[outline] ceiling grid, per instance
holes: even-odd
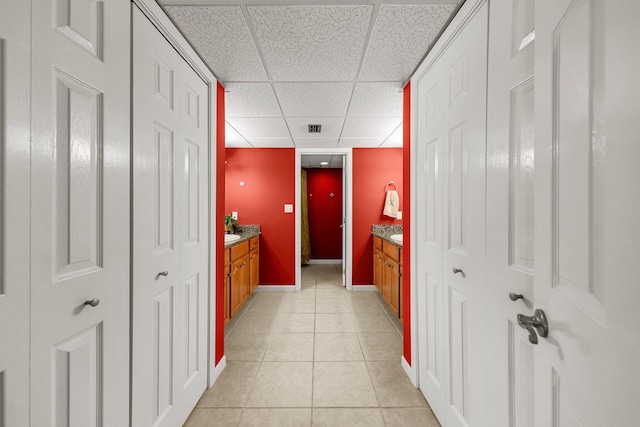
[[[226,91],[227,147],[292,147],[307,148],[402,147],[402,87],[456,10],[460,0],[429,0],[411,4],[408,0],[374,0],[364,3],[356,1],[202,0],[160,0],[169,15],[222,83]],[[308,124],[322,124],[322,133],[308,133]]]

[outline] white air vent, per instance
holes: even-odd
[[[308,127],[308,133],[321,133],[321,124],[309,124]]]

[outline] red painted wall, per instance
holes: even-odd
[[[385,198],[385,185],[392,180],[398,184],[398,193],[400,197],[400,209],[405,217],[404,202],[403,148],[354,148],[352,157],[353,167],[353,187],[352,191],[353,209],[353,270],[352,281],[353,285],[373,285],[373,241],[371,233],[372,224],[402,224],[403,221],[382,215]]]
[[[403,227],[403,284],[403,296],[402,305],[404,324],[403,323],[404,341],[404,346],[403,350],[405,359],[410,366],[412,365],[411,350],[411,322],[410,299],[411,279],[410,270],[411,218],[410,214],[411,174],[410,125],[410,82],[404,87],[403,98],[403,182],[405,183],[404,190],[405,195],[403,217],[404,222]]]
[[[224,236],[224,216],[225,194],[225,107],[224,90],[223,86],[218,83],[216,97],[216,161],[215,186],[216,190],[215,215],[214,213],[216,236],[220,237],[215,240],[216,253],[215,266],[215,284],[216,299],[215,364],[217,365],[224,355],[224,286],[225,282],[224,273],[224,239],[219,236]]]
[[[227,148],[226,153],[225,178],[225,204],[224,211],[229,214],[234,211],[238,212],[238,224],[257,224],[261,226],[260,255],[260,285],[295,285],[295,213],[284,213],[284,204],[295,204],[295,150],[291,148]]]
[[[342,230],[340,226],[342,222],[342,169],[307,169],[307,186],[309,213],[309,228],[311,248],[311,259],[342,259]],[[334,197],[329,196],[333,193]]]

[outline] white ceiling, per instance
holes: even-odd
[[[167,12],[223,85],[226,92],[226,147],[297,147],[302,148],[397,147],[402,145],[402,88],[462,0],[430,0],[409,4],[404,1],[369,1],[366,5],[356,1],[198,0],[160,0]],[[308,134],[307,124],[322,124],[321,134]]]

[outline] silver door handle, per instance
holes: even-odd
[[[512,301],[516,301],[524,298],[522,294],[518,294],[511,292],[510,294],[509,292],[509,297]]]
[[[168,275],[168,271],[166,270],[164,271],[162,271],[158,273],[158,276],[162,276],[167,277]]]
[[[93,298],[95,299],[88,300],[84,302],[84,305],[88,305],[92,307],[95,307],[99,305],[100,301],[98,298]]]
[[[533,316],[526,316],[522,314],[518,314],[517,317],[518,324],[529,332],[529,342],[533,344],[538,344],[538,335],[544,338],[548,336],[548,331],[549,331],[547,319],[544,311],[540,309],[536,309]]]
[[[454,274],[461,273],[464,278],[464,271],[462,269],[456,268],[454,266],[453,271]]]

